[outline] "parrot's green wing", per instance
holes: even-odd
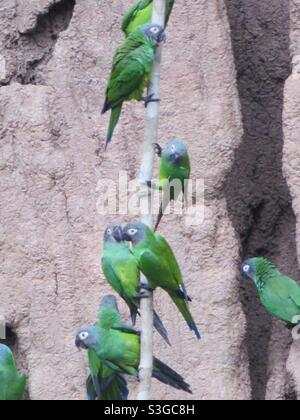
[[[94,350],[89,350],[89,363],[91,374],[87,380],[87,395],[89,400],[128,400],[128,390],[126,381],[121,374],[120,374],[113,369],[105,365],[105,363],[100,360]]]
[[[138,3],[132,6],[127,14],[123,19],[122,24],[122,29],[125,34],[132,31],[135,28],[133,27],[130,28],[130,24],[132,24],[136,18],[139,11],[140,12],[147,7],[147,6],[152,5],[153,0],[140,0]],[[149,22],[142,20],[144,21],[140,24],[146,23],[150,23],[150,20]],[[136,27],[138,26],[140,22],[136,22]],[[152,13],[152,7],[148,14]]]
[[[139,0],[136,4],[131,7],[127,15],[123,18],[122,25],[122,29],[124,33],[128,36],[137,28],[142,25],[146,24],[150,24],[152,20],[153,8],[153,0]],[[174,5],[175,0],[166,0],[166,11],[165,26],[167,25]]]
[[[102,265],[103,271],[109,283],[120,296],[126,301],[128,305],[132,306],[133,305],[137,307],[138,303],[135,298],[136,294],[137,294],[140,280],[140,274],[135,257],[128,248],[114,247],[109,253],[105,250],[102,261]]]
[[[131,317],[133,325],[135,324],[138,311],[139,303],[136,298],[140,280],[140,274],[135,257],[133,255],[128,248],[116,247],[111,248],[106,244],[102,260],[102,268],[108,282],[114,289],[125,301],[130,309]]]
[[[276,275],[271,275],[267,283],[260,293],[260,296],[263,304],[269,313],[282,320],[287,322],[292,323],[294,317],[300,315],[300,288],[297,283],[288,277],[274,274]]]
[[[166,262],[169,266],[176,281],[178,285],[178,286],[183,285],[184,285],[181,271],[179,265],[175,256],[172,249],[169,244],[165,239],[165,238],[158,234],[155,234],[156,242],[158,248],[162,254]]]
[[[116,271],[111,262],[111,259],[103,256],[102,261],[102,269],[108,282],[119,295],[124,298],[124,289],[122,285],[120,277],[116,272]]]
[[[136,331],[135,329],[128,325],[123,323],[118,325],[117,324],[112,326],[112,329],[123,333],[129,334],[140,335],[140,332]]]
[[[113,68],[107,91],[107,100],[111,108],[115,108],[122,104],[126,100],[130,100],[132,99],[141,100],[145,89],[148,83],[151,70],[154,58],[154,49],[145,47],[144,43],[137,46],[136,44],[133,49],[129,50],[121,47],[118,51],[114,61]]]

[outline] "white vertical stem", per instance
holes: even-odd
[[[140,382],[139,387],[138,400],[149,400],[150,396],[153,366],[153,293],[147,291],[148,299],[141,299],[141,320],[142,324],[141,331],[141,355],[139,371]],[[143,155],[142,160],[139,177],[142,186],[148,181],[152,179],[153,172],[154,156],[153,144],[158,142],[159,111],[160,109],[159,102],[149,102],[146,113],[146,126]],[[162,46],[158,46],[156,53],[155,60],[152,72],[151,82],[149,88],[149,95],[153,94],[153,98],[160,98],[160,73],[162,50]],[[142,217],[142,221],[152,228],[153,224],[153,219],[151,201],[151,191],[141,198]],[[165,0],[153,0],[153,10],[152,23],[158,24],[164,27],[166,3]],[[147,279],[143,277],[141,282],[147,285]]]

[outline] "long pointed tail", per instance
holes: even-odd
[[[166,342],[169,346],[171,346],[170,339],[169,341],[168,333],[161,320],[157,313],[154,310],[154,326],[157,331]]]
[[[185,391],[186,392],[192,394],[192,392],[189,385],[185,382],[183,377],[176,372],[165,364],[156,358],[154,356],[154,362],[153,377],[160,381],[161,382],[167,385],[169,385],[176,389]]]
[[[163,192],[163,196],[161,201],[158,215],[154,229],[154,232],[156,232],[168,206],[171,201],[176,201],[182,192],[184,194],[184,198],[188,203],[187,198],[186,191],[184,190],[184,186],[182,186],[182,188],[178,189],[175,183],[172,187],[172,182],[173,181],[169,180],[169,184],[166,186],[164,191]],[[175,186],[176,188],[173,187]]]
[[[119,120],[122,108],[122,104],[117,107],[116,107],[111,110],[111,114],[110,119],[108,131],[106,139],[105,149],[107,149],[108,144],[112,141],[113,134],[116,126]]]
[[[195,332],[196,337],[201,340],[201,335],[194,321],[188,306],[184,298],[185,294],[183,292],[179,291],[179,293],[175,292],[169,292],[169,294],[171,298],[183,316],[190,329]]]
[[[164,214],[163,206],[163,202],[161,202],[159,210],[159,212],[156,222],[154,229],[154,232],[156,232],[159,226]]]

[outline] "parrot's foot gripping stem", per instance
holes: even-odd
[[[149,298],[149,292],[153,292],[154,290],[150,288],[147,284],[143,283],[141,283],[140,286],[140,291],[136,296],[137,299],[145,299]]]
[[[154,94],[152,94],[150,95],[142,98],[143,102],[144,101],[146,109],[148,105],[148,104],[152,102],[160,102],[160,99],[158,98],[154,98]]]
[[[140,290],[144,289],[145,290],[151,292],[155,291],[153,290],[155,289],[150,288],[148,284],[144,283],[140,283]]]
[[[163,150],[161,146],[157,143],[153,143],[153,147],[155,152],[158,157],[161,157],[162,155]]]

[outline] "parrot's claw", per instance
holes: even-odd
[[[141,283],[139,287],[140,290],[139,293],[137,293],[135,297],[140,300],[141,299],[145,299],[149,298],[149,293],[153,292],[154,290],[147,285],[149,284]]]
[[[154,94],[152,94],[148,96],[143,98],[143,100],[145,104],[145,108],[147,108],[148,104],[152,102],[160,102],[160,99],[158,98],[154,98]]]
[[[149,297],[149,295],[147,291],[142,292],[138,293],[135,296],[135,298],[139,300],[144,299],[148,299]]]
[[[144,283],[140,283],[140,287],[139,285],[140,290],[145,290],[151,292],[155,291],[153,290],[155,289],[150,288],[148,284]]]
[[[153,147],[155,152],[158,157],[161,157],[162,155],[163,150],[161,146],[157,143],[153,143]]]

